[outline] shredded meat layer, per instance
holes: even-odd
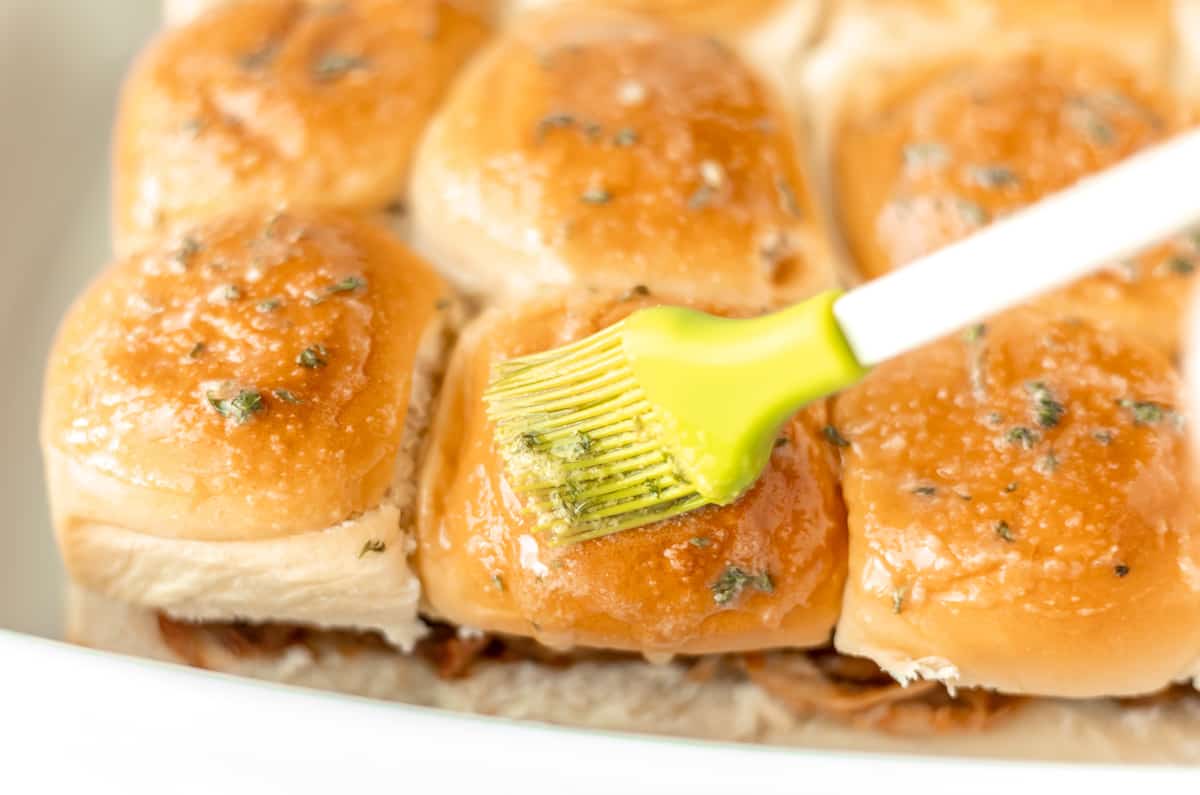
[[[1030,699],[978,689],[957,689],[953,694],[941,683],[924,680],[902,687],[870,660],[842,655],[829,647],[815,650],[704,656],[680,659],[693,681],[748,680],[799,717],[819,716],[859,728],[911,736],[986,730],[1011,715]],[[376,633],[317,629],[297,625],[205,622],[195,623],[176,620],[160,612],[157,620],[163,640],[179,658],[196,667],[212,667],[205,652],[215,646],[238,658],[277,656],[294,647],[303,647],[317,659],[332,652],[346,657],[369,651],[399,654]],[[531,662],[560,669],[582,661],[627,662],[641,659],[633,654],[590,649],[556,651],[527,638],[482,634],[464,634],[447,624],[434,624],[414,652],[446,680],[469,677],[477,665]],[[1179,686],[1146,697],[1118,700],[1123,705],[1138,707],[1200,697],[1194,688]]]
[[[903,687],[868,660],[845,656],[829,649],[803,653],[787,652],[742,656],[741,665],[747,677],[769,695],[800,716],[821,715],[858,727],[905,735],[915,735],[984,730],[1006,717],[1028,699],[1022,697],[1002,695],[981,689],[958,689],[952,693],[940,682],[918,681]]]

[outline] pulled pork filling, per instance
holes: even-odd
[[[676,663],[686,667],[688,678],[699,681],[749,681],[798,717],[819,716],[864,729],[909,736],[985,730],[1012,714],[1031,699],[972,688],[949,690],[937,681],[918,681],[903,687],[869,660],[843,655],[829,647],[820,649],[682,657]],[[366,652],[400,654],[376,633],[308,628],[300,625],[235,622],[186,622],[158,613],[158,625],[163,641],[181,659],[194,667],[210,667],[204,651],[215,646],[238,658],[278,656],[292,648],[304,647],[316,660],[329,653],[349,657]],[[565,668],[579,662],[632,662],[642,659],[634,654],[593,649],[557,651],[526,638],[484,634],[464,634],[451,625],[434,623],[426,637],[419,642],[413,654],[432,667],[441,678],[450,680],[468,677],[478,665],[532,662],[552,668]],[[1192,687],[1177,686],[1149,696],[1116,700],[1122,705],[1143,706],[1200,697]]]
[[[1028,699],[974,688],[958,688],[953,693],[938,681],[917,681],[903,687],[868,659],[846,656],[828,648],[813,651],[741,655],[740,664],[747,677],[766,693],[798,715],[824,715],[857,727],[905,735],[983,730],[1009,715]]]
[[[821,716],[861,728],[909,735],[985,729],[1017,708],[1025,699],[971,689],[958,689],[953,695],[938,682],[917,682],[903,688],[869,660],[842,655],[830,648],[813,650],[681,657],[677,661],[693,680],[750,681],[799,717]],[[209,667],[204,650],[215,646],[237,657],[272,657],[301,646],[317,659],[331,652],[349,657],[365,652],[398,653],[376,633],[317,629],[297,625],[236,622],[186,622],[158,613],[158,625],[163,640],[179,658],[195,667]],[[530,639],[486,634],[464,634],[447,624],[434,624],[413,652],[445,679],[467,678],[478,665],[532,662],[554,668],[564,668],[582,661],[627,663],[642,659],[636,654],[590,649],[554,651]]]

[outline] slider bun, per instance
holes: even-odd
[[[751,305],[794,299],[833,285],[834,278],[825,237],[816,219],[807,178],[799,162],[795,130],[769,87],[732,52],[708,37],[683,33],[648,20],[621,14],[581,12],[537,16],[520,21],[467,68],[430,127],[415,164],[412,203],[414,241],[465,288],[482,294],[529,291],[540,285],[581,283],[623,290],[638,282],[685,297],[736,299]]]
[[[566,547],[552,547],[539,532],[506,478],[481,398],[492,366],[504,359],[561,345],[588,335],[657,300],[637,294],[626,296],[573,292],[554,294],[516,308],[492,309],[465,331],[449,368],[421,477],[417,563],[431,613],[452,623],[502,633],[530,636],[555,647],[579,645],[659,653],[693,653],[816,645],[827,641],[840,607],[845,555],[844,512],[838,494],[834,448],[822,435],[827,410],[819,402],[785,425],[767,471],[753,489],[730,507],[709,507],[660,524]],[[770,575],[770,593],[749,584],[727,604],[717,604],[712,587],[732,565],[753,576]]]
[[[872,278],[907,263],[1163,139],[1181,128],[1180,114],[1161,73],[1139,68],[1095,50],[1023,47],[956,55],[916,63],[873,79],[863,78],[847,88],[834,160],[834,187],[841,224],[852,254],[864,277]],[[1178,351],[1181,321],[1189,301],[1191,272],[1200,262],[1197,242],[1184,235],[1050,295],[1043,303],[1064,316],[1079,316],[1139,334],[1170,354]]]
[[[126,83],[117,122],[113,213],[118,249],[127,251],[140,240],[216,214],[251,206],[310,205],[338,209],[381,211],[405,200],[410,163],[419,136],[453,75],[488,33],[481,2],[443,0],[349,0],[332,4],[293,0],[258,0],[214,8],[189,24],[165,32],[143,53]]]
[[[445,311],[435,308],[445,289],[438,277],[376,224],[327,214],[296,212],[275,216],[259,213],[226,217],[116,263],[76,303],[62,325],[48,365],[42,431],[52,512],[64,561],[75,582],[128,601],[202,617],[239,616],[378,626],[386,631],[415,621],[417,586],[405,564],[415,453],[428,412]]]
[[[869,657],[901,680],[923,677],[1014,692],[1075,698],[1150,693],[1185,675],[1200,655],[1200,528],[1187,480],[1186,437],[1172,410],[1179,382],[1166,358],[1152,348],[1081,322],[1056,321],[1030,309],[992,319],[978,342],[954,336],[879,367],[863,384],[836,399],[836,424],[851,444],[845,451],[843,488],[850,518],[849,580],[835,642],[842,653]],[[1035,382],[1041,382],[1064,411],[1040,402]],[[1034,435],[1026,445],[1018,427]]]

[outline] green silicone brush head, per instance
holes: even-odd
[[[661,441],[661,426],[625,355],[622,337],[626,320],[594,336],[554,351],[510,361],[499,366],[486,397],[498,444],[514,485],[528,495],[528,504],[539,516],[539,525],[558,543],[580,541],[659,521],[709,503]]]
[[[592,336],[561,348],[499,364],[485,396],[498,445],[514,487],[527,495],[527,505],[538,514],[539,524],[557,544],[581,541],[657,522],[712,504],[729,504],[754,483],[766,464],[780,424],[805,403],[853,383],[863,372],[843,339],[830,309],[838,293],[828,293],[777,314],[746,320],[721,318],[681,307],[647,308]]]

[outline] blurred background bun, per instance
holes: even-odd
[[[808,80],[819,92],[808,101],[822,110],[827,176],[837,221],[853,264],[862,278],[872,278],[912,261],[1176,133],[1193,120],[1174,81],[1177,46],[1169,3],[974,2],[844,2],[834,16],[828,39],[808,67]],[[1192,273],[1200,262],[1200,238],[1186,232],[1136,258],[1114,262],[1102,272],[1048,296],[1042,303],[1061,316],[1078,316],[1140,335],[1169,354],[1177,353]]]
[[[254,0],[221,5],[185,25],[162,33],[139,58],[125,85],[116,128],[113,203],[114,235],[119,252],[212,215],[248,207],[307,206],[402,215],[413,153],[425,125],[457,70],[490,33],[486,3],[451,0],[348,0],[331,4],[296,0]]]

